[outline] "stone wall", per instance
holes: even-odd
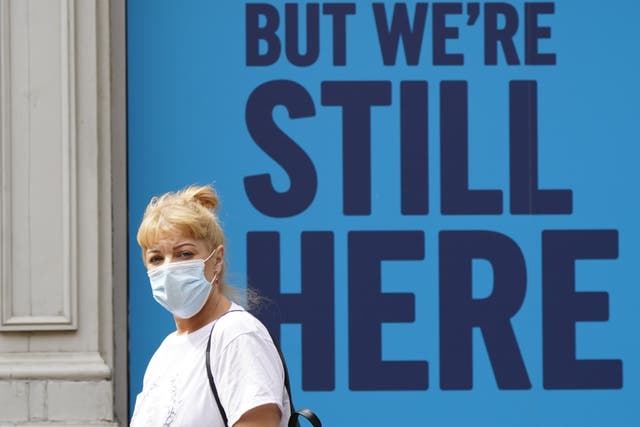
[[[111,3],[104,0],[0,0],[0,406],[0,426],[89,425],[117,426],[114,404],[114,287],[113,254],[112,110]]]

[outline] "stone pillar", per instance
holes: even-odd
[[[0,426],[83,425],[115,426],[113,380],[114,340],[113,313],[111,145],[110,38],[109,2],[102,0],[0,0],[0,369]]]

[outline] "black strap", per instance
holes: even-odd
[[[301,409],[294,412],[292,411],[290,419],[287,427],[299,427],[300,425],[298,419],[299,415],[305,418],[315,427],[321,427],[322,425],[320,420],[314,412],[308,409]]]
[[[210,356],[211,338],[214,326],[221,317],[231,312],[238,311],[242,310],[231,310],[226,312],[216,320],[212,326],[207,344],[206,353],[206,367],[209,383],[221,415],[223,419],[225,427],[228,425],[228,419],[225,411],[220,401],[219,395],[213,378],[210,362]]]
[[[322,425],[319,418],[311,410],[307,409],[294,410],[290,386],[288,371],[285,360],[280,348],[272,336],[271,337],[276,348],[282,363],[284,371],[284,384],[289,397],[290,409],[290,418],[288,423],[288,427],[300,427],[298,419],[301,416],[307,419],[315,427],[321,427]],[[228,426],[228,419],[225,411],[221,403],[217,389],[214,381],[210,364],[210,356],[211,338],[214,326],[221,317],[232,312],[240,312],[245,310],[229,310],[217,319],[212,326],[207,344],[206,353],[206,360],[205,360],[208,379],[212,391],[221,415],[225,426]]]

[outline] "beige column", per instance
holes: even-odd
[[[113,306],[111,171],[110,29],[109,2],[102,0],[0,0],[0,368],[0,426],[75,425],[115,426],[113,374],[114,347]]]

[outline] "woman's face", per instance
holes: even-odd
[[[211,253],[211,251],[203,240],[194,239],[178,231],[161,234],[160,238],[145,251],[144,258],[144,263],[148,271],[149,270],[165,264],[196,259],[206,259]],[[215,255],[210,258],[205,264],[205,274],[207,278],[211,279],[215,273],[216,266],[220,263],[216,262],[222,257],[222,248],[220,247]]]

